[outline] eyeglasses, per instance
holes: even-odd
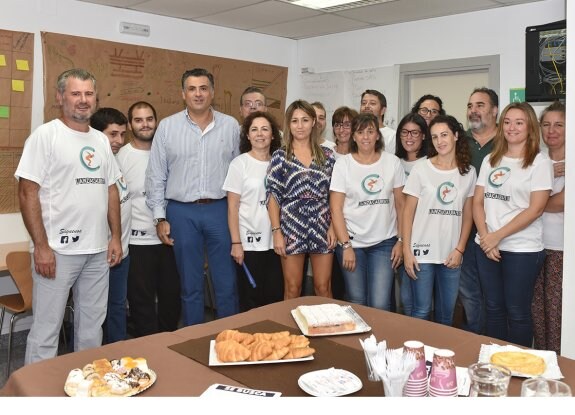
[[[265,107],[265,104],[261,101],[244,101],[242,105],[245,108],[258,108]]]
[[[411,137],[416,139],[420,137],[422,134],[421,130],[411,130],[403,129],[401,130],[400,131],[400,136],[404,138],[409,137],[407,136],[411,135]]]
[[[439,110],[435,109],[429,109],[425,107],[422,107],[418,109],[418,113],[422,115],[426,115],[430,112],[432,116],[437,116],[440,112]]]
[[[339,128],[350,129],[351,127],[351,122],[347,121],[345,122],[338,122],[334,123],[334,128]]]

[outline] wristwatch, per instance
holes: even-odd
[[[154,226],[156,226],[161,222],[167,221],[166,220],[166,218],[156,218],[152,220],[154,221],[153,222]]]

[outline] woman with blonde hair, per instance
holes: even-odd
[[[332,226],[328,200],[331,175],[335,161],[332,150],[320,146],[318,129],[315,110],[307,101],[297,100],[290,105],[286,111],[284,134],[284,146],[273,153],[267,177],[267,203],[272,229],[274,251],[281,256],[284,279],[284,299],[300,297],[306,253],[310,255],[315,293],[319,296],[332,297],[331,284],[332,261],[336,240]]]
[[[540,133],[539,124],[533,108],[527,103],[511,103],[502,111],[492,153],[483,160],[474,196],[473,215],[477,229],[476,242],[476,255],[481,286],[485,296],[487,335],[531,348],[533,337],[531,306],[536,278],[543,265],[545,254],[543,242],[543,223],[541,217],[547,203],[553,183],[553,169],[551,160],[539,150]]]
[[[546,254],[544,264],[536,281],[532,309],[534,325],[534,345],[536,349],[551,350],[559,354],[561,349],[562,291],[563,274],[564,226],[565,151],[565,105],[559,102],[555,102],[543,110],[540,119],[540,124],[542,132],[542,137],[548,149],[548,154],[553,163],[554,171],[554,178],[552,191],[542,216],[543,226],[543,241]]]

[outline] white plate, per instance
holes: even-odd
[[[483,363],[490,363],[490,359],[493,354],[497,352],[508,351],[520,351],[530,353],[544,359],[546,366],[545,372],[539,376],[549,379],[562,379],[563,376],[558,365],[556,352],[552,351],[524,349],[511,345],[507,345],[503,346],[494,344],[488,345],[482,343],[480,351],[478,362]],[[526,378],[537,377],[534,375],[526,374],[512,371],[512,376],[522,377]]]
[[[298,384],[303,391],[313,396],[320,397],[333,397],[349,395],[361,389],[363,385],[360,379],[354,374],[346,370],[331,368],[306,373],[298,378]]]
[[[312,360],[314,359],[313,355],[307,357],[295,359],[267,360],[269,361],[251,361],[229,362],[225,363],[218,360],[217,354],[215,348],[215,340],[210,340],[209,362],[209,366],[221,366],[244,365],[262,364],[277,363],[288,363],[304,361]]]
[[[148,368],[150,376],[150,382],[146,386],[142,387],[134,388],[125,393],[121,395],[110,395],[110,397],[129,397],[137,395],[148,389],[156,382],[157,378],[156,373],[152,370]],[[76,397],[76,392],[71,390],[64,384],[64,390],[67,395],[71,397]]]
[[[309,334],[307,329],[304,323],[296,311],[296,309],[291,310],[292,317],[293,317],[299,328],[304,335],[310,337],[324,336],[345,335],[349,334],[362,333],[371,331],[371,328],[362,318],[351,306],[341,306],[347,314],[348,313],[350,317],[352,317],[356,324],[356,328],[354,330],[342,332],[335,333],[313,334]]]

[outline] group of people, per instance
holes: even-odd
[[[212,108],[215,89],[213,74],[199,67],[181,75],[183,110],[158,121],[155,108],[144,100],[131,105],[125,117],[117,108],[97,108],[96,79],[83,69],[70,69],[59,76],[56,96],[63,115],[37,128],[27,140],[17,172],[22,217],[33,242],[34,317],[27,344],[26,364],[57,355],[58,336],[70,290],[74,300],[75,351],[126,338],[126,303],[138,336],[203,322],[206,267],[210,271],[215,297],[216,317],[225,317],[263,305],[300,296],[309,257],[315,295],[332,297],[451,325],[458,297],[465,309],[466,329],[530,347],[535,326],[535,347],[560,351],[565,118],[565,107],[557,102],[544,110],[539,123],[530,104],[514,103],[504,108],[498,122],[498,94],[487,88],[477,88],[470,96],[467,113],[468,131],[453,117],[445,114],[440,97],[423,95],[394,130],[383,124],[387,98],[377,90],[365,90],[358,111],[348,107],[338,107],[332,115],[333,140],[326,140],[326,111],[321,103],[296,100],[286,108],[283,131],[268,110],[263,90],[249,86],[240,97],[241,122]],[[549,153],[539,151],[540,131]],[[132,140],[124,145],[126,131],[131,131]],[[399,284],[400,297],[395,299],[395,284]]]

